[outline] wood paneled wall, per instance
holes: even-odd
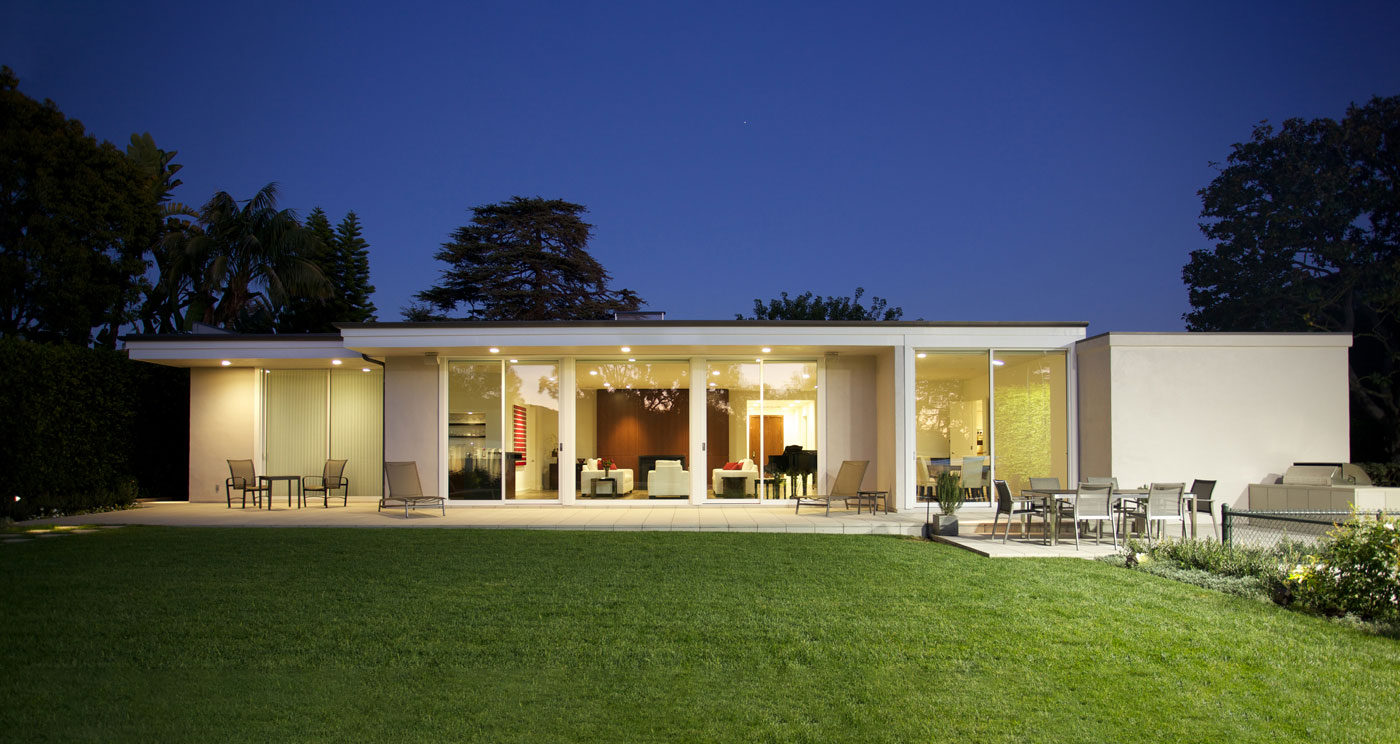
[[[644,476],[638,470],[638,456],[645,455],[689,454],[689,390],[615,390],[597,392],[597,455],[613,458],[619,468],[632,469],[637,479]],[[728,390],[708,390],[707,395],[706,420],[708,441],[706,471],[723,466],[729,449]]]

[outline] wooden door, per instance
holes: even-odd
[[[782,454],[784,447],[784,428],[783,417],[778,415],[749,416],[749,456],[758,466],[761,470],[767,463],[767,455]],[[760,445],[760,427],[762,432],[764,451],[761,457],[757,453]]]

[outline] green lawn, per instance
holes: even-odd
[[[1400,643],[1289,611],[1086,560],[987,560],[949,547],[896,538],[808,535],[450,530],[126,528],[0,545],[0,739],[73,741],[471,740],[486,741],[1227,741],[1394,742],[1400,735]]]

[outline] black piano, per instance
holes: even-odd
[[[769,455],[766,469],[767,473],[786,475],[790,482],[790,492],[794,498],[797,494],[797,484],[801,482],[802,494],[806,495],[810,476],[815,476],[817,468],[817,454],[815,450],[805,450],[799,445],[790,445],[784,449],[783,454]]]

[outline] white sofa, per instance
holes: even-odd
[[[724,479],[739,477],[744,477],[744,493],[751,496],[754,488],[754,483],[759,477],[759,471],[751,459],[746,458],[740,461],[741,467],[737,470],[713,469],[712,474],[712,490],[715,496],[721,496],[724,491]]]
[[[689,495],[689,473],[681,467],[680,460],[657,460],[654,469],[648,472],[647,479],[647,489],[650,497],[684,497]]]
[[[585,496],[590,495],[593,480],[604,477],[604,471],[597,467],[597,458],[589,458],[580,471],[579,481],[580,493]],[[612,468],[608,476],[616,480],[617,495],[629,494],[634,488],[634,472],[630,469]]]

